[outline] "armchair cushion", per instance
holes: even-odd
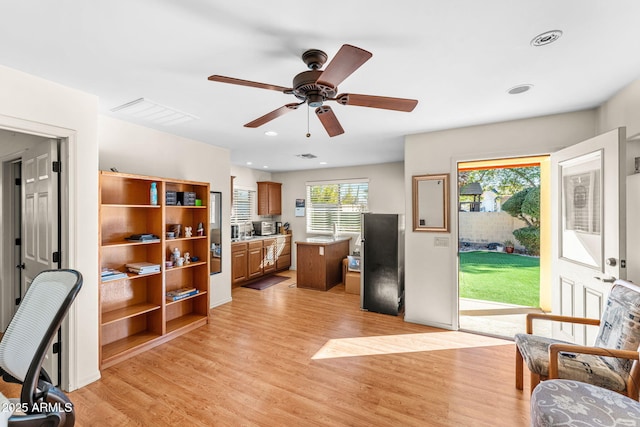
[[[640,315],[639,296],[637,291],[624,286],[615,286],[610,293],[606,303],[600,325],[599,332],[594,344],[597,347],[627,350],[637,350],[640,345]],[[632,362],[629,360],[620,360],[625,365],[621,368],[629,372]]]
[[[628,372],[612,368],[610,358],[592,355],[575,353],[559,353],[558,373],[560,378],[569,378],[593,384],[613,390],[622,392],[626,390],[626,378],[620,374]],[[549,359],[548,350],[550,344],[568,342],[529,334],[516,334],[515,341],[530,371],[544,377],[548,376]]]
[[[571,380],[555,379],[540,383],[534,390],[531,399],[531,427],[567,426],[633,426],[640,425],[640,402],[612,391],[588,384]]]

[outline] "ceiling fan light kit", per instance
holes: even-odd
[[[306,50],[302,55],[302,59],[309,69],[298,74],[293,79],[293,83],[291,88],[217,75],[212,75],[208,79],[213,81],[278,91],[295,96],[301,102],[287,104],[260,117],[244,125],[246,127],[255,128],[263,125],[306,103],[309,108],[315,108],[315,113],[330,137],[336,136],[344,133],[343,129],[331,107],[325,105],[325,101],[335,101],[342,105],[350,105],[407,112],[411,112],[417,104],[418,100],[346,93],[335,96],[338,92],[338,85],[342,82],[373,56],[370,52],[351,45],[344,44],[323,71],[321,69],[328,59],[327,53],[317,49]]]

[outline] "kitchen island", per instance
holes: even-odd
[[[348,256],[349,252],[349,243],[352,237],[313,236],[296,242],[297,256],[296,268],[297,270],[297,287],[302,288],[313,289],[325,291],[342,282],[342,260]]]

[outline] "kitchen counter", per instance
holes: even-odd
[[[352,237],[328,236],[311,236],[295,242],[297,250],[297,261],[296,265],[297,273],[297,287],[320,290],[325,291],[342,282],[342,261],[349,253],[349,242]]]
[[[292,234],[275,234],[267,236],[254,236],[248,239],[233,239],[231,243],[231,259],[232,287],[241,286],[264,276],[269,275],[284,270],[288,270],[291,265],[291,246]]]
[[[238,243],[254,241],[259,240],[271,239],[283,236],[286,236],[283,234],[272,234],[274,235],[260,236],[253,236],[249,238],[245,238],[231,239],[231,243]]]

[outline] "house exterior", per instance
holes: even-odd
[[[502,197],[498,193],[495,189],[491,189],[483,192],[481,196],[481,205],[480,210],[483,212],[500,212],[501,210]]]

